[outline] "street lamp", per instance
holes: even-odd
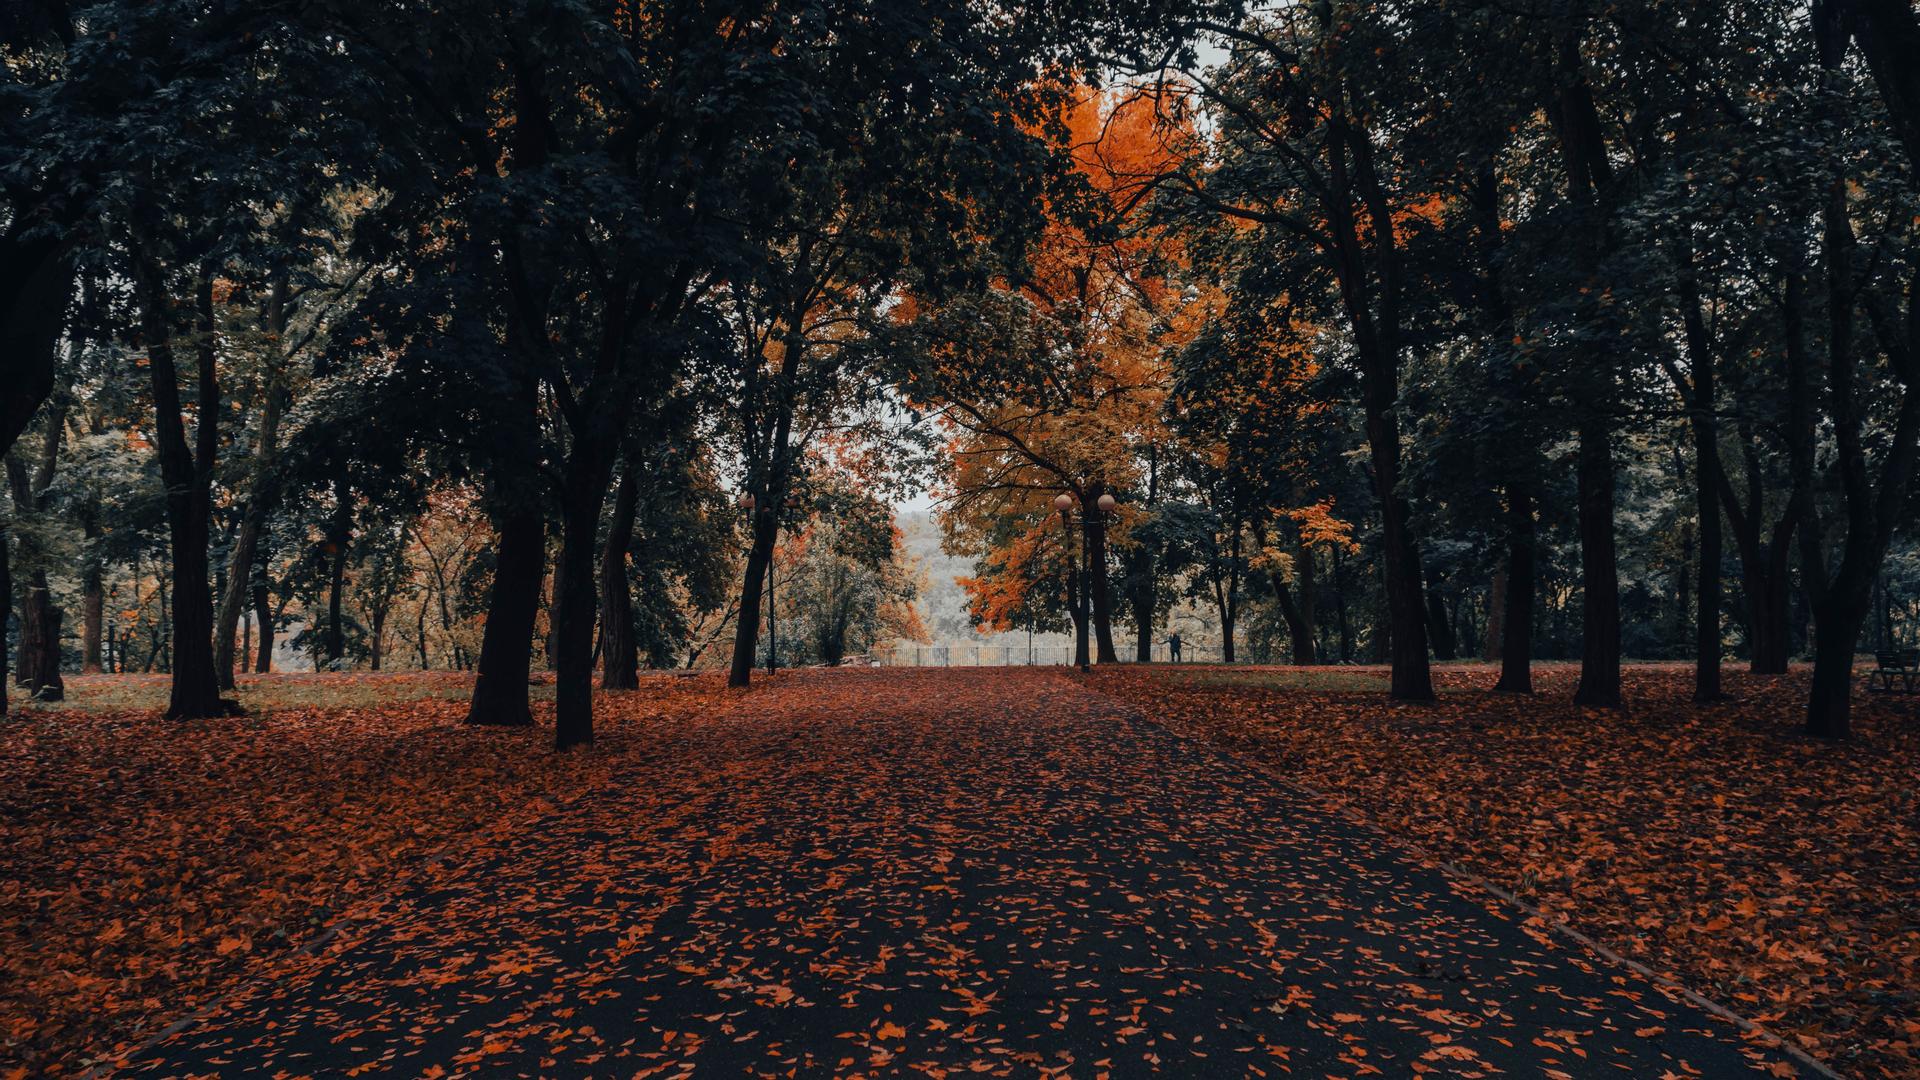
[[[1093,615],[1091,608],[1091,552],[1087,526],[1089,518],[1083,502],[1081,549],[1078,571],[1071,580],[1073,595],[1070,599],[1070,609],[1080,615],[1076,622],[1076,659],[1083,672],[1090,672],[1089,626]],[[1072,551],[1071,512],[1075,500],[1070,493],[1063,492],[1054,498],[1053,505],[1061,518],[1067,551]],[[1117,499],[1110,493],[1103,493],[1093,503],[1103,518],[1117,507]]]
[[[1072,496],[1064,492],[1055,497],[1053,504],[1061,519],[1063,532],[1063,550],[1068,553],[1070,562],[1069,591],[1069,610],[1075,622],[1075,660],[1084,672],[1089,671],[1088,654],[1088,624],[1091,614],[1084,601],[1084,569],[1071,565],[1073,546],[1071,520]]]

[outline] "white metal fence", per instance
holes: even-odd
[[[900,645],[889,648],[876,649],[869,655],[874,665],[894,667],[980,667],[1069,666],[1075,660],[1072,646],[978,645]],[[1218,647],[1183,643],[1180,662],[1216,662],[1219,658]],[[1153,661],[1164,663],[1172,661],[1171,650],[1165,643],[1156,643],[1152,650]],[[1135,653],[1132,643],[1115,643],[1122,661],[1132,661]]]

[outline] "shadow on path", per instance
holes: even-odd
[[[634,768],[620,784],[504,844],[426,869],[324,955],[298,963],[127,1065],[131,1075],[683,1076],[810,1075],[1529,1076],[1798,1075],[1784,1059],[1743,1043],[1724,1022],[1516,921],[1510,910],[1389,848],[1377,835],[1317,810],[1306,797],[1205,747],[1134,720],[1056,671],[841,671],[792,674],[743,698],[694,753]]]

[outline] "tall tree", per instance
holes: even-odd
[[[333,158],[325,153],[332,81],[311,76],[330,60],[330,47],[312,39],[291,21],[298,5],[259,4],[238,12],[185,0],[93,11],[70,47],[56,106],[63,136],[53,153],[64,169],[93,175],[100,191],[87,238],[89,260],[114,267],[130,285],[137,316],[134,338],[147,357],[154,414],[153,441],[166,491],[172,560],[173,691],[168,714],[183,717],[221,715],[235,708],[221,697],[212,653],[213,617],[208,546],[224,404],[220,382],[222,331],[215,314],[237,283],[251,277],[273,208],[289,191],[321,191],[332,187]],[[192,413],[182,400],[180,358],[191,359]],[[133,131],[166,130],[166,139],[125,137]]]
[[[1850,735],[1853,656],[1869,609],[1872,588],[1920,466],[1920,274],[1904,259],[1894,259],[1876,274],[1860,263],[1854,222],[1864,190],[1850,170],[1863,160],[1860,143],[1886,142],[1885,134],[1853,124],[1845,103],[1860,92],[1848,84],[1844,58],[1856,38],[1872,72],[1895,137],[1906,152],[1909,192],[1920,189],[1920,124],[1915,120],[1920,93],[1899,46],[1920,41],[1920,29],[1910,8],[1875,1],[1857,6],[1827,1],[1815,4],[1812,22],[1822,78],[1821,110],[1838,137],[1821,216],[1821,273],[1826,282],[1825,404],[1832,431],[1840,493],[1839,562],[1828,565],[1824,529],[1813,500],[1812,411],[1800,403],[1794,423],[1796,497],[1802,508],[1802,572],[1813,600],[1815,664],[1807,716],[1809,734],[1840,739]],[[1863,395],[1858,318],[1863,310],[1889,374],[1902,385],[1888,394],[1893,403],[1884,448],[1875,454],[1864,428],[1875,395]],[[1797,403],[1810,388],[1806,357],[1790,357],[1796,383],[1791,389]],[[1804,354],[1804,347],[1789,339],[1788,347]]]
[[[1200,24],[1229,45],[1228,60],[1213,71],[1190,71],[1159,84],[1161,94],[1194,95],[1217,116],[1217,155],[1199,160],[1218,164],[1167,173],[1158,185],[1185,196],[1197,209],[1244,223],[1264,236],[1273,250],[1301,243],[1315,253],[1320,285],[1335,292],[1361,378],[1359,392],[1379,512],[1394,698],[1431,700],[1426,602],[1411,511],[1402,483],[1404,446],[1397,404],[1408,331],[1408,234],[1420,227],[1410,211],[1430,193],[1418,189],[1419,171],[1396,159],[1396,126],[1415,117],[1420,89],[1401,68],[1356,58],[1406,54],[1405,25],[1371,12],[1347,12],[1326,4],[1300,4],[1262,13],[1238,24]]]

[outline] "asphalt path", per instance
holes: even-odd
[[[1129,713],[1057,669],[804,672],[756,689],[675,753],[638,763],[612,784],[505,841],[475,844],[402,881],[322,952],[287,964],[134,1059],[122,1071],[135,1076],[1296,1076],[1724,1077],[1797,1074],[1791,1062],[1745,1040],[1728,1024],[1534,925],[1496,899],[1415,860],[1385,837],[1323,811],[1308,794]]]

